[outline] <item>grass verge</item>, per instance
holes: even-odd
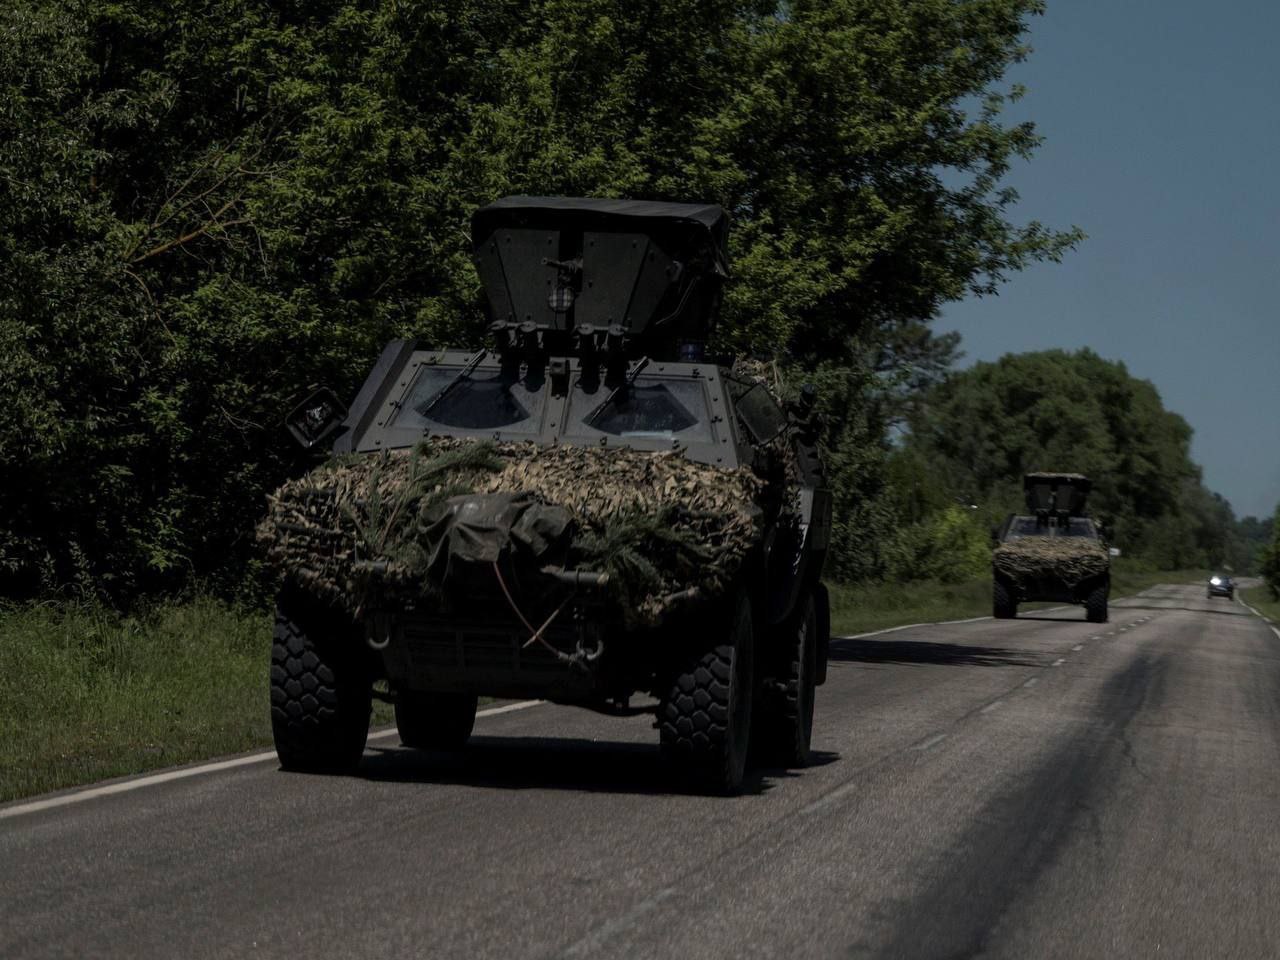
[[[990,577],[956,584],[925,582],[894,584],[831,585],[832,633],[837,636],[863,633],[908,624],[986,616],[992,613],[991,581]],[[1182,583],[1205,579],[1206,573],[1196,570],[1168,571],[1150,571],[1138,565],[1118,561],[1113,565],[1111,597],[1115,599],[1133,594],[1161,583]],[[1025,604],[1022,609],[1051,606],[1058,604]]]
[[[1246,589],[1240,591],[1243,600],[1274,624],[1280,625],[1280,601],[1274,599],[1269,588],[1265,585]]]
[[[0,802],[89,782],[255,749],[271,745],[267,682],[270,651],[271,614],[231,607],[209,600],[159,606],[140,616],[122,617],[96,608],[35,606],[0,610]],[[391,723],[390,709],[375,703],[374,725]]]
[[[95,608],[24,607],[0,612],[0,801],[110,777],[251,749],[270,742],[267,687],[269,616],[202,600],[160,607],[142,616],[122,618]]]

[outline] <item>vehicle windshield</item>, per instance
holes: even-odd
[[[1071,518],[1065,523],[1060,525],[1055,528],[1057,536],[1097,538],[1096,530],[1091,520],[1083,518]]]
[[[602,386],[588,393],[580,383],[575,385],[571,399],[568,434],[580,436],[594,431],[622,438],[677,440],[684,442],[708,442],[712,440],[705,389],[697,380],[651,379],[641,377],[627,391],[620,391],[607,402],[610,392]]]
[[[1064,522],[1041,523],[1034,517],[1019,516],[1012,519],[1004,539],[1010,541],[1030,536],[1082,537],[1097,539],[1097,532],[1092,521],[1086,518],[1071,518]]]
[[[501,430],[505,433],[537,433],[541,427],[545,390],[531,390],[525,382],[500,373],[477,371],[458,381],[445,394],[440,395],[458,376],[460,369],[453,367],[423,366],[396,419],[395,426],[425,429],[436,426],[460,430]]]
[[[1005,540],[1014,540],[1028,536],[1051,536],[1050,528],[1046,525],[1040,525],[1035,517],[1014,517],[1011,521],[1005,536]]]

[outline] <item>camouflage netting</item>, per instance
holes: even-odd
[[[473,543],[459,518],[464,505],[482,506],[488,521],[499,521],[504,537],[504,562],[548,563],[609,573],[610,592],[631,620],[652,626],[677,602],[715,595],[725,589],[763,530],[763,515],[782,495],[748,469],[726,470],[690,461],[675,453],[646,453],[623,448],[541,447],[531,443],[490,443],[438,436],[424,440],[415,449],[337,459],[276,491],[257,533],[274,568],[317,595],[354,613],[407,599],[426,600],[440,596],[461,553],[469,559],[495,560],[490,543]]]
[[[1031,536],[1018,539],[998,546],[993,553],[993,567],[995,572],[1016,583],[1026,583],[1056,580],[1073,588],[1088,579],[1107,572],[1110,561],[1108,551],[1097,540],[1081,537],[1063,537]]]

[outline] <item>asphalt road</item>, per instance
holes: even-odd
[[[615,719],[544,705],[483,717],[471,751],[455,759],[401,750],[393,736],[372,742],[359,777],[289,775],[262,761],[27,813],[0,807],[0,958],[29,957],[704,957],[1280,957],[1280,636],[1236,602],[1206,599],[1201,587],[1162,587],[1113,606],[1109,625],[1089,625],[1077,608],[1017,619],[928,626],[834,643],[829,683],[819,691],[815,767],[795,773],[764,771],[751,793],[730,799],[684,795],[662,773],[649,718]]]

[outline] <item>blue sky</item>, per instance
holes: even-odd
[[[998,296],[972,299],[946,307],[936,329],[961,331],[966,365],[1010,352],[1087,346],[1157,385],[1167,407],[1183,415],[1195,430],[1192,450],[1210,488],[1228,497],[1238,515],[1270,515],[1280,501],[1280,96],[1280,2],[1276,0],[1146,0],[1049,0],[1048,13],[1032,23],[1033,54],[1009,76],[1030,90],[1010,111],[1009,120],[1033,119],[1046,142],[1030,163],[1016,165],[1007,182],[1022,194],[1013,218],[1083,228],[1090,237],[1061,264],[1039,265],[1011,277]]]

